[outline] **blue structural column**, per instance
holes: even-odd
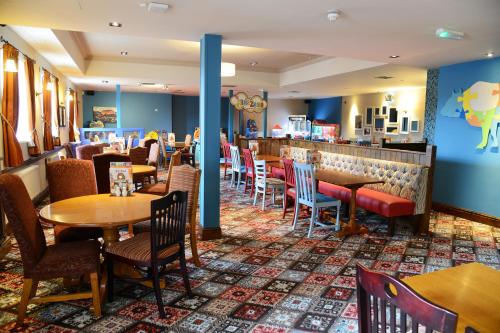
[[[120,84],[117,84],[116,87],[116,126],[117,128],[121,128],[121,88]]]
[[[241,135],[245,135],[244,121],[243,112],[241,109],[239,112],[239,132]]]
[[[220,238],[221,234],[220,223],[220,131],[221,109],[221,56],[222,36],[209,34],[205,34],[201,39],[200,66],[200,128],[201,158],[200,211],[201,239],[206,240]]]
[[[228,141],[231,143],[233,143],[233,132],[234,114],[234,110],[232,105],[230,101],[232,96],[233,96],[233,90],[229,90],[228,93],[229,102],[228,105],[228,127],[227,125],[228,131]]]
[[[267,107],[263,109],[262,116],[262,121],[263,133],[263,137],[266,138],[267,136]],[[263,98],[267,103],[268,99],[268,93],[267,91],[263,91]]]

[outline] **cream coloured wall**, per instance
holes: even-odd
[[[388,135],[384,133],[374,133],[374,125],[372,125],[372,133],[371,137],[362,135],[362,133],[356,133],[354,127],[355,116],[359,114],[365,115],[366,107],[380,107],[387,104],[385,100],[386,93],[363,94],[343,97],[342,104],[341,136],[346,139],[352,139],[360,137],[367,140],[371,139],[377,142],[383,137],[391,138],[392,141],[399,141],[408,139],[411,142],[421,141],[423,137],[423,126],[425,106],[425,88],[415,88],[411,89],[403,90],[392,93],[393,97],[393,101],[390,107],[395,107],[399,110],[398,119],[398,124],[400,127],[401,117],[405,115],[409,116],[410,120],[420,120],[419,133],[414,133],[394,135]],[[385,124],[387,127],[388,118]]]

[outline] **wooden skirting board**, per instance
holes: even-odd
[[[443,203],[433,202],[432,205],[432,209],[436,211],[452,215],[469,220],[489,225],[500,229],[500,218],[466,209],[448,205]]]

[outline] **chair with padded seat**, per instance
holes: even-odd
[[[178,150],[171,155],[170,164],[167,174],[166,183],[146,184],[136,192],[141,193],[145,193],[149,194],[162,195],[162,196],[167,194],[169,190],[169,186],[172,176],[173,167],[176,166],[181,165],[181,154]]]
[[[139,281],[152,280],[160,317],[165,319],[165,314],[160,287],[160,276],[163,272],[158,269],[176,260],[180,261],[180,269],[188,296],[192,296],[185,257],[185,230],[188,196],[187,192],[175,191],[165,196],[151,202],[151,227],[150,232],[141,233],[136,236],[120,242],[114,243],[106,248],[106,255],[108,278],[107,285],[109,301],[113,301],[113,286],[114,274],[113,263],[117,261],[138,267],[147,268],[150,273],[147,277],[136,279]]]
[[[231,146],[228,142],[224,143],[222,147],[224,164],[224,179],[226,179],[227,174],[227,170],[228,168],[231,169],[231,155],[230,148]]]
[[[265,200],[268,189],[271,189],[272,193],[272,202],[275,203],[276,190],[281,190],[279,191],[284,192],[284,181],[280,179],[269,177],[267,177],[266,164],[266,160],[257,160],[253,162],[254,167],[255,183],[255,188],[254,205],[256,205],[258,194],[262,194],[262,210],[265,211]]]
[[[131,162],[130,157],[126,155],[115,153],[106,153],[104,154],[93,155],[93,159],[94,167],[97,186],[97,193],[99,194],[110,193],[110,181],[109,170],[111,162]]]
[[[72,159],[66,159],[64,160],[51,162],[47,164],[47,177],[49,188],[49,195],[51,203],[75,197],[97,194],[96,175],[95,177],[94,165],[91,161]],[[102,237],[102,228],[80,227],[72,227],[59,225],[55,225],[54,228],[55,243],[92,239],[97,239]]]
[[[295,189],[295,176],[293,166],[293,160],[284,158],[282,161],[284,166],[285,183],[284,187],[283,206],[283,220],[287,212],[289,200],[293,201],[295,203],[296,190]],[[295,212],[295,209],[292,211]]]
[[[231,186],[232,188],[235,184],[238,191],[239,186],[242,181],[243,181],[242,178],[245,173],[246,168],[244,164],[242,164],[241,158],[238,146],[230,146],[231,162],[231,168],[232,172],[231,179]]]
[[[293,228],[296,229],[299,213],[300,204],[311,207],[311,216],[309,229],[307,238],[311,238],[314,225],[318,225],[325,226],[318,220],[319,214],[319,210],[330,207],[336,207],[337,214],[335,230],[340,230],[339,214],[341,205],[341,201],[324,195],[318,192],[317,191],[317,184],[315,176],[314,166],[311,164],[300,163],[294,162],[293,166],[294,166],[296,197]]]
[[[76,149],[76,158],[82,160],[92,160],[92,156],[98,154],[102,153],[99,146],[95,145],[87,144],[89,145],[85,145],[77,146]]]
[[[245,180],[244,193],[246,193],[248,187],[250,187],[250,198],[252,198],[255,190],[255,170],[254,159],[250,150],[251,149],[242,149],[243,153],[245,169]]]
[[[148,149],[149,148],[144,147],[136,146],[138,147],[134,147],[129,150],[129,156],[133,165],[147,165]]]
[[[146,157],[149,156],[150,151],[152,144],[156,143],[159,141],[155,139],[146,139],[144,142],[144,146],[146,149]]]
[[[408,332],[411,326],[411,332],[431,332],[436,331],[444,333],[455,333],[458,317],[456,313],[441,307],[422,297],[402,281],[383,273],[374,272],[367,269],[361,265],[357,264],[356,282],[358,313],[358,329],[360,333],[367,333],[386,332],[388,327],[390,332]],[[475,332],[469,328],[465,332]]]
[[[10,174],[2,174],[0,178],[0,202],[2,206],[18,244],[23,265],[23,271],[24,279],[21,300],[18,306],[17,325],[23,325],[28,303],[59,302],[80,299],[92,298],[93,302],[94,312],[98,318],[101,314],[101,308],[99,292],[99,279],[98,275],[100,264],[99,258],[100,254],[100,243],[95,240],[78,241],[51,245],[47,245],[45,237],[35,208],[24,184],[19,176]],[[41,297],[36,296],[39,281],[90,275],[91,292],[79,292],[74,294],[52,295]]]

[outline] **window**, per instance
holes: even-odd
[[[25,60],[23,55],[19,53],[18,66],[18,73],[19,95],[19,104],[18,125],[16,133],[16,136],[19,142],[30,142],[31,140],[30,123],[29,125],[30,117],[30,109],[28,105],[29,101],[28,102],[29,93],[28,91],[29,87],[27,74],[26,76]]]

